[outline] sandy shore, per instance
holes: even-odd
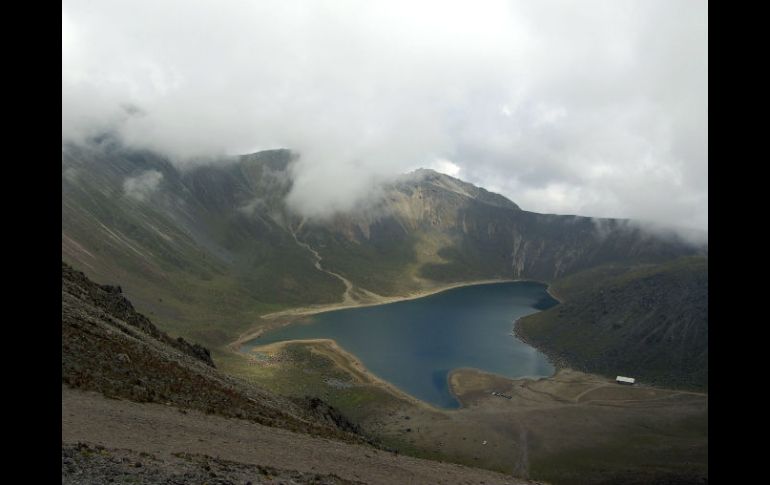
[[[421,298],[456,288],[476,285],[511,282],[534,281],[521,279],[487,279],[461,282],[438,286],[400,296],[385,297],[371,293],[371,299],[365,302],[347,303],[342,302],[331,304],[299,307],[266,314],[259,317],[263,322],[259,324],[259,328],[245,332],[228,346],[231,350],[239,351],[241,345],[258,337],[267,330],[275,329],[293,322],[298,318],[338,310],[382,305]]]

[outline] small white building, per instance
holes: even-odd
[[[632,385],[635,383],[635,379],[633,378],[621,376],[617,376],[616,378],[616,382],[622,384],[627,384]]]

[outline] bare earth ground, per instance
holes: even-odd
[[[449,375],[450,389],[463,406],[457,410],[440,409],[417,400],[371,374],[356,358],[328,339],[274,344],[255,349],[269,359],[261,361],[249,355],[254,372],[260,372],[259,382],[284,394],[319,395],[333,403],[362,427],[367,434],[404,453],[499,471],[508,474],[562,484],[619,483],[704,483],[708,476],[708,394],[655,388],[643,385],[624,386],[604,377],[562,368],[551,378],[535,380],[514,380],[472,369],[458,369]],[[492,391],[508,395],[511,399],[491,395]],[[235,369],[241,376],[251,371]]]
[[[156,404],[107,399],[99,394],[62,387],[62,431],[63,449],[72,448],[78,442],[102,446],[110,450],[130,450],[134,454],[148,454],[164,463],[178,462],[181,456],[208,456],[220,463],[235,463],[243,469],[249,465],[268,465],[271,469],[292,470],[304,474],[338,477],[328,483],[361,482],[375,484],[442,484],[459,483],[514,484],[526,482],[495,472],[399,455],[365,446],[344,443],[259,425],[248,421],[227,418]],[[291,483],[288,478],[271,483]]]
[[[200,484],[220,485],[251,484],[333,485],[358,485],[363,482],[344,480],[332,474],[305,473],[266,466],[244,464],[198,454],[179,453],[161,458],[149,453],[123,449],[118,449],[78,442],[77,444],[62,444],[62,485],[101,485],[107,483],[126,483],[146,485],[177,485]]]
[[[708,437],[707,422],[708,395],[640,386],[626,387],[599,376],[563,369],[551,378],[536,380],[513,380],[472,369],[461,369],[449,374],[451,390],[464,406],[458,410],[435,410],[405,405],[384,419],[380,418],[374,423],[375,435],[399,438],[417,449],[437,449],[450,460],[557,483],[655,483],[662,480],[666,483],[702,483],[708,477],[707,460]],[[512,398],[492,395],[492,390]]]
[[[439,409],[417,400],[370,373],[355,357],[330,340],[299,341],[256,348],[254,353],[239,352],[242,344],[265,331],[320,312],[417,298],[454,287],[483,282],[468,282],[431,289],[404,297],[384,298],[373,295],[364,302],[292,309],[262,317],[258,327],[237,339],[218,363],[223,370],[263,385],[283,395],[319,395],[333,403],[371,435],[388,446],[416,456],[455,462],[560,484],[641,483],[683,484],[708,482],[708,395],[638,385],[631,387],[618,385],[612,379],[562,368],[551,378],[536,380],[513,380],[472,369],[458,369],[449,375],[450,389],[463,406],[458,410]],[[492,390],[512,397],[512,400],[490,394]],[[554,299],[562,300],[548,288]]]

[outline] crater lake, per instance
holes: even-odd
[[[547,286],[538,282],[521,281],[473,285],[455,288],[420,298],[379,305],[345,309],[321,313],[264,334],[244,344],[243,349],[248,352],[259,346],[276,342],[306,339],[333,339],[342,348],[356,356],[370,372],[416,398],[442,408],[458,408],[459,404],[450,391],[447,378],[450,371],[459,368],[474,368],[512,378],[539,378],[553,375],[554,368],[543,354],[513,335],[514,324],[517,319],[532,313],[552,307],[558,302],[547,293]]]

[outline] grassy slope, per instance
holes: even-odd
[[[678,388],[708,390],[708,284],[707,261],[706,257],[687,257],[660,265],[623,266],[619,265],[603,266],[570,276],[554,283],[553,290],[566,302],[551,309],[522,319],[516,328],[519,334],[556,360],[570,367],[609,376],[628,375],[648,383]]]
[[[273,193],[257,183],[270,178],[260,176],[275,161],[270,152],[261,157],[248,157],[240,162],[213,172],[205,167],[180,173],[163,159],[150,154],[109,150],[73,148],[62,152],[62,259],[101,282],[120,285],[135,304],[168,331],[213,346],[223,345],[251,326],[260,314],[308,303],[336,302],[345,288],[340,281],[316,270],[312,256],[294,243],[290,235],[269,218],[253,217],[238,208],[265,193]],[[163,174],[160,191],[149,195],[145,200],[136,200],[126,196],[122,187],[123,181],[147,170],[156,170]]]

